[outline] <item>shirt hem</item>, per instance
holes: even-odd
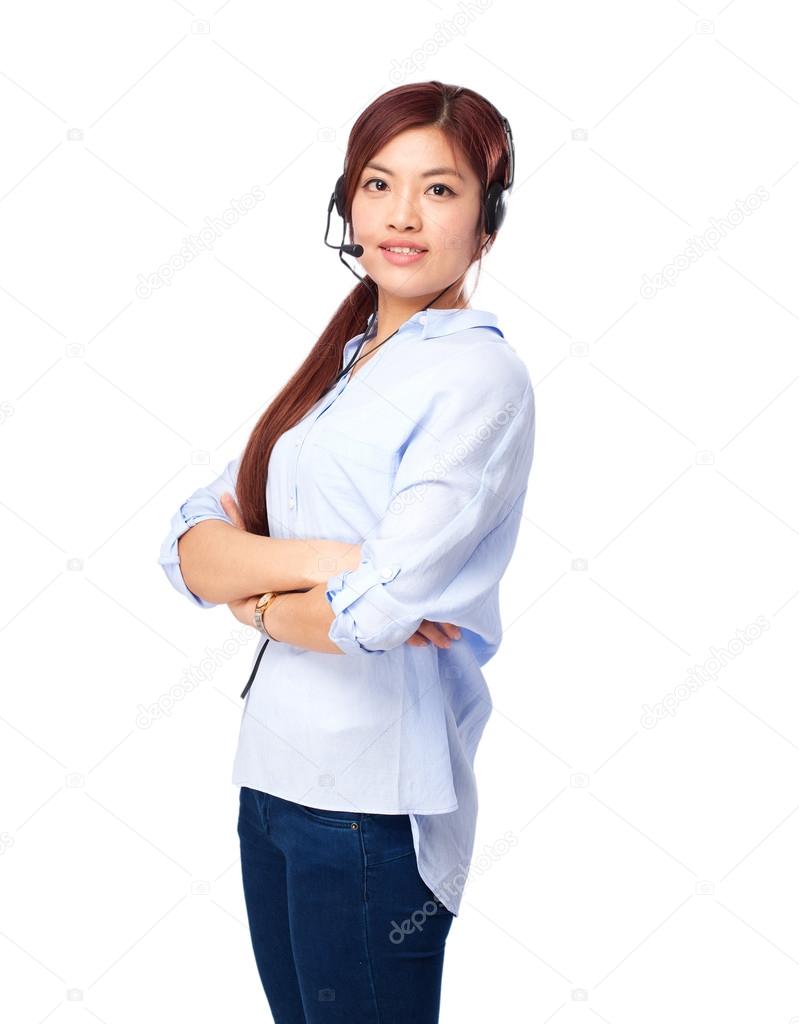
[[[419,874],[423,881],[432,892],[437,899],[441,902],[454,917],[459,916],[460,900],[454,900],[450,903],[432,882],[425,874],[419,862],[419,858],[417,853],[417,869]]]
[[[233,786],[243,786],[257,790],[290,802],[301,803],[295,797],[288,795],[286,791],[272,786],[268,789],[264,789],[262,783],[247,780],[235,774],[231,780]],[[454,806],[439,810],[420,810],[404,808],[386,809],[376,809],[372,808],[358,813],[381,814],[410,814],[421,815],[446,814],[451,813],[458,809],[457,801]],[[308,803],[303,805],[320,809],[341,810],[352,810],[351,806],[335,808],[326,803],[324,806]]]

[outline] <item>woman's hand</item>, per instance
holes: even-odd
[[[452,623],[437,623],[424,619],[419,628],[406,642],[412,646],[421,647],[429,646],[429,642],[438,647],[449,648],[452,639],[459,639],[461,635],[459,628]],[[245,625],[253,626],[253,616],[259,595],[229,602],[228,606],[235,617]],[[228,492],[224,492],[220,500],[223,509],[237,528],[244,529],[244,523],[235,498]]]
[[[224,492],[220,499],[223,510],[229,517],[233,521],[233,525],[240,529],[244,529],[244,522],[235,499],[229,492]]]
[[[428,646],[427,637],[435,646],[447,648],[451,646],[451,639],[459,639],[461,635],[460,629],[456,625],[449,623],[438,623],[424,619],[420,625],[419,630],[405,642],[414,646]]]
[[[243,624],[254,628],[254,614],[256,605],[258,600],[258,596],[253,596],[248,598],[236,599],[227,604],[235,618]]]

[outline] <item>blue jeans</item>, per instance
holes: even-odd
[[[315,809],[246,787],[241,787],[238,826],[244,894],[255,960],[275,1024],[330,1024],[438,1024],[445,941],[454,917],[425,884],[418,871],[408,814],[383,814]]]

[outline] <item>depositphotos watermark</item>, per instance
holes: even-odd
[[[440,482],[454,468],[463,465],[471,453],[488,441],[499,429],[507,424],[517,415],[519,408],[514,402],[508,401],[474,430],[467,434],[458,431],[457,439],[447,451],[437,453],[430,470],[424,472],[421,481],[404,489],[394,496],[388,506],[387,513],[393,515],[399,514],[408,506],[423,499],[428,484]]]
[[[642,704],[644,712],[640,720],[642,727],[649,729],[653,728],[666,717],[674,717],[679,703],[686,700],[695,693],[709,680],[715,681],[720,671],[770,628],[770,623],[764,615],[760,615],[751,623],[742,629],[736,630],[736,637],[729,641],[726,647],[719,649],[711,646],[709,655],[701,665],[695,665],[689,669],[685,682],[679,684],[659,702],[654,705]]]
[[[210,680],[223,662],[235,657],[241,649],[258,636],[255,628],[242,626],[233,630],[233,635],[222,643],[221,648],[206,647],[205,656],[197,665],[190,665],[184,671],[180,681],[148,705],[138,704],[135,722],[139,729],[147,729],[158,719],[170,717],[176,703],[182,700],[202,683]]]
[[[471,870],[456,869],[446,881],[442,881],[438,887],[439,891],[454,896],[462,892],[468,875],[477,876],[483,874],[513,847],[518,845],[518,836],[511,830],[506,830],[504,837],[496,840],[491,847],[484,846],[483,851],[472,863]],[[439,898],[435,897],[426,901],[423,905],[400,923],[392,919],[389,939],[394,945],[403,942],[406,936],[421,930],[427,918],[434,915],[445,906]]]
[[[232,199],[231,204],[216,217],[205,216],[205,226],[197,233],[183,238],[181,248],[150,274],[139,273],[135,292],[138,298],[147,299],[159,288],[171,285],[175,275],[200,255],[211,250],[213,245],[223,232],[233,226],[259,202],[265,198],[265,193],[261,185],[254,185],[252,190],[238,199]]]
[[[407,56],[401,60],[393,58],[388,78],[395,85],[401,84],[410,77],[418,74],[440,50],[458,36],[462,36],[476,16],[485,12],[492,5],[492,0],[459,0],[457,11],[447,20],[435,23],[435,31]]]
[[[770,198],[770,194],[764,186],[759,187],[742,200],[736,200],[736,205],[723,219],[710,218],[710,226],[700,235],[696,235],[691,238],[682,253],[678,254],[673,261],[651,276],[644,273],[639,293],[645,299],[652,299],[662,288],[674,286],[679,275],[709,251],[717,248],[719,243],[727,234],[742,223],[747,216],[760,209],[762,203]]]

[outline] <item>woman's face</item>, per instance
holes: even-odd
[[[406,300],[432,298],[462,276],[470,265],[476,250],[489,237],[481,232],[482,192],[480,182],[463,154],[440,129],[428,126],[407,130],[397,135],[368,161],[358,180],[352,205],[352,240],[364,247],[364,253],[358,259],[384,295]],[[425,250],[418,258],[386,253],[384,247],[397,245]]]

